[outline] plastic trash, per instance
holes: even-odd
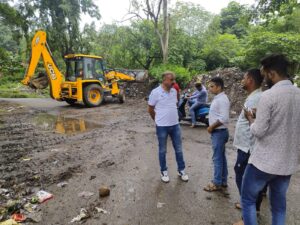
[[[26,220],[26,216],[24,214],[16,213],[12,215],[11,218],[16,221],[18,222],[22,222]]]
[[[157,208],[162,208],[164,204],[165,205],[167,203],[158,202],[157,204]]]
[[[31,205],[32,204],[34,204],[38,203],[39,200],[37,196],[33,196],[30,200]]]
[[[23,207],[26,211],[30,213],[33,212],[36,205],[32,205],[31,203],[26,203]]]
[[[7,220],[2,222],[0,222],[0,225],[18,225],[18,224],[15,220],[11,219]]]
[[[42,203],[54,197],[53,196],[52,194],[42,190],[38,191],[36,195],[38,199],[38,202],[41,203]]]
[[[96,209],[98,213],[109,214],[109,212],[108,211],[103,209],[104,208],[95,207],[95,209]]]
[[[9,190],[8,189],[0,188],[0,195],[9,193]]]
[[[57,184],[57,187],[62,187],[60,188],[64,187],[69,183],[66,182],[61,182]]]
[[[84,219],[89,218],[89,215],[86,209],[85,208],[81,208],[80,213],[79,215],[73,218],[70,222],[71,223],[78,222]]]

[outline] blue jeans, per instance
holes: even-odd
[[[191,116],[191,120],[192,124],[196,124],[196,110],[197,110],[204,106],[205,105],[201,103],[196,101],[196,102],[193,103],[189,110],[190,116]]]
[[[158,139],[159,149],[159,160],[161,171],[167,171],[166,158],[167,145],[167,141],[168,135],[170,135],[175,153],[177,163],[178,171],[181,171],[185,169],[185,164],[183,156],[182,148],[181,131],[179,124],[172,126],[156,126],[156,134]]]
[[[228,141],[229,136],[228,129],[215,129],[211,134],[212,145],[213,153],[212,160],[213,158],[214,170],[214,176],[212,182],[216,185],[228,184],[227,183],[228,172],[227,165],[227,161],[225,153],[225,145]]]
[[[245,170],[248,164],[249,156],[250,158],[250,153],[247,153],[239,149],[237,151],[237,158],[236,163],[234,167],[234,169],[236,177],[236,183],[240,194],[241,196],[241,193],[242,181]],[[263,192],[265,192],[267,188],[267,186],[265,186],[261,192],[260,191],[256,202],[256,211],[260,211],[260,210],[261,203],[263,199]]]
[[[275,175],[266,173],[261,171],[251,164],[248,164],[246,168],[242,184],[242,193],[241,197],[242,207],[243,220],[245,225],[257,225],[256,208],[255,204],[260,191],[263,189],[267,183],[269,187],[269,196],[271,208],[272,216],[272,225],[285,225],[286,205],[286,194],[290,181],[291,175],[285,176]]]

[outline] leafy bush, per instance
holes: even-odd
[[[149,72],[150,76],[161,82],[161,74],[166,71],[171,71],[175,73],[176,75],[176,82],[179,83],[180,86],[184,86],[191,80],[192,76],[190,72],[185,68],[180,66],[168,64],[160,64],[162,65],[158,65],[151,68]]]
[[[6,52],[6,56],[4,60],[3,58],[0,59],[1,83],[16,82],[18,82],[23,78],[24,68],[22,65],[20,56],[18,55],[16,55],[11,52]]]

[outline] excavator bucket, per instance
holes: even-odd
[[[34,89],[43,89],[47,88],[49,83],[48,76],[44,73],[39,73],[37,77],[34,78],[29,81],[29,86]]]

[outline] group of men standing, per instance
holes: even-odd
[[[261,60],[261,68],[248,70],[243,77],[242,84],[248,95],[236,125],[233,145],[237,148],[237,157],[235,166],[236,182],[241,198],[241,203],[235,204],[242,209],[242,220],[234,224],[257,225],[257,216],[262,198],[262,191],[268,186],[272,217],[272,225],[284,225],[286,212],[286,194],[292,174],[296,172],[299,164],[300,154],[300,141],[299,137],[300,129],[300,89],[294,86],[289,78],[288,71],[289,62],[282,54],[272,54]],[[179,177],[184,181],[188,181],[189,178],[185,171],[185,165],[182,148],[181,131],[178,120],[177,103],[177,92],[173,87],[176,75],[172,72],[168,71],[162,74],[162,84],[151,92],[148,103],[148,111],[155,123],[159,147],[159,158],[162,182],[170,182],[166,160],[167,139],[170,135],[175,152]],[[219,77],[215,77],[210,80],[208,88],[210,93],[214,94],[209,113],[209,125],[207,130],[211,135],[213,161],[214,171],[212,181],[203,189],[210,192],[218,191],[227,186],[228,173],[225,146],[228,140],[229,135],[228,131],[230,104],[228,97],[224,92],[224,81]],[[261,87],[264,78],[270,90],[262,92]],[[194,125],[195,119],[191,124]]]

